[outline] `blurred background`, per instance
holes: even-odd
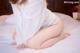
[[[76,12],[80,11],[79,0],[47,0],[48,4],[48,8],[52,11],[54,12],[58,12],[63,13],[68,15],[73,16],[73,13]],[[0,0],[0,15],[6,15],[7,14],[8,15],[13,13],[12,8],[9,2],[7,1],[9,0]],[[4,3],[5,3],[5,4],[4,5]]]
[[[54,12],[58,12],[63,13],[69,15],[73,17],[74,16],[78,16],[75,14],[80,12],[80,8],[79,4],[80,6],[79,0],[47,0],[48,4],[48,8],[52,11]],[[74,15],[73,16],[73,14],[74,14]]]

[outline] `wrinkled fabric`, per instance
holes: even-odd
[[[49,10],[48,10],[46,5],[45,0],[28,0],[28,2],[24,4],[20,5],[14,4],[12,4],[14,15],[14,16],[16,19],[16,25],[17,37],[16,38],[17,44],[20,44],[30,38],[37,32],[39,31],[41,27],[46,26],[53,24],[56,24],[57,20],[58,20],[56,15],[54,14]]]

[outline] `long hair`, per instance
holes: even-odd
[[[20,1],[19,5],[20,4],[22,4],[26,2],[28,0],[20,0],[22,1],[18,0],[10,0],[11,3],[16,4]]]

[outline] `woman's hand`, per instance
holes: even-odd
[[[26,41],[22,43],[23,44],[12,43],[12,45],[15,49],[16,48],[20,49],[29,48]]]

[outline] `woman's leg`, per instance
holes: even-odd
[[[44,28],[41,30],[35,35],[30,39],[28,41],[28,46],[32,48],[40,48],[43,43],[47,40],[52,39],[50,38],[55,38],[61,35],[61,34],[63,30],[63,23],[60,19],[58,22],[58,23],[52,26],[45,28]]]
[[[55,43],[64,38],[60,36],[62,34],[63,30],[63,23],[60,19],[57,24],[46,28],[44,28],[41,30],[31,38],[27,41],[26,42],[28,43],[24,43],[25,46],[24,47],[26,47],[27,49],[27,47],[35,49],[39,49],[44,47],[45,48],[44,44],[45,45],[46,44],[46,45],[46,47],[50,46],[48,45],[45,43],[48,43],[47,41],[49,40],[49,43],[51,45],[53,44],[51,43]],[[23,47],[22,45],[20,46],[21,45],[17,46],[20,48]],[[65,35],[64,34],[64,36],[65,36]],[[58,37],[59,37],[59,38],[58,39]]]
[[[71,34],[65,33],[64,33],[59,36],[55,38],[52,38],[44,42],[39,49],[42,49],[50,47],[57,43],[58,41],[62,40],[70,35]]]
[[[40,45],[40,47],[35,48],[35,47],[32,49],[44,49],[52,46],[61,40],[62,40],[70,35],[69,33],[63,33],[63,34],[54,38],[49,39],[45,41],[45,42]],[[20,49],[25,48],[31,48],[29,47],[28,47],[27,43],[22,43],[20,46],[19,44],[17,48],[22,48]],[[36,41],[35,43],[37,43]]]

